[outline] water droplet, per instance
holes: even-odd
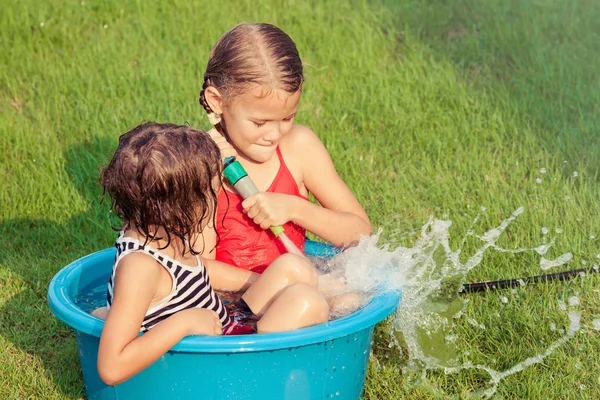
[[[579,305],[579,298],[575,296],[571,296],[573,297],[569,297],[568,302],[570,306],[575,306]]]

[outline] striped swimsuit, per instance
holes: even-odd
[[[147,311],[140,330],[144,332],[175,313],[190,308],[205,308],[215,311],[218,315],[222,324],[224,333],[228,334],[232,324],[227,310],[220,299],[213,290],[205,267],[197,255],[198,266],[193,267],[182,264],[160,251],[133,238],[121,236],[116,241],[117,252],[111,276],[108,283],[107,298],[107,303],[109,310],[112,303],[114,278],[118,262],[126,255],[133,252],[141,252],[152,257],[164,267],[171,276],[173,284],[170,292],[165,298],[154,304]]]

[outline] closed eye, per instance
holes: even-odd
[[[253,121],[253,122],[257,127],[261,127],[265,125],[266,121],[261,122],[257,122]]]
[[[295,118],[295,114],[289,117],[285,118],[284,117],[284,121],[290,121],[294,119]]]

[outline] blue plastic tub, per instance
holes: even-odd
[[[98,376],[96,367],[98,346],[103,322],[84,311],[75,303],[76,296],[106,283],[111,270],[115,254],[114,249],[106,249],[79,259],[62,269],[50,282],[48,299],[50,308],[57,317],[75,330],[79,356],[88,399],[112,400],[121,399],[258,399],[262,400],[275,399],[297,400],[316,399],[358,399],[362,395],[374,325],[392,313],[399,302],[399,293],[387,292],[373,299],[369,304],[352,315],[330,322],[288,332],[252,335],[208,337],[197,336],[184,338],[170,351],[141,373],[114,387],[105,385]],[[330,246],[308,241],[306,248],[307,254],[314,256],[330,256],[334,253]]]

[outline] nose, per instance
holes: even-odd
[[[279,122],[275,122],[274,124],[273,122],[272,128],[269,132],[264,135],[263,138],[268,141],[274,142],[280,139],[281,135],[281,129],[280,124]]]

